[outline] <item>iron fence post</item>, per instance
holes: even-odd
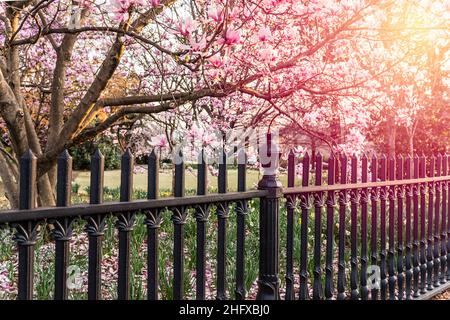
[[[263,171],[263,176],[258,185],[258,189],[267,191],[266,196],[260,198],[260,236],[259,271],[257,300],[280,300],[279,290],[280,282],[278,272],[279,274],[279,221],[280,199],[282,196],[282,185],[277,176],[278,162],[279,155],[276,144],[272,144],[272,136],[269,132],[267,136],[267,144],[263,146],[260,150],[263,156],[261,158],[261,164]]]
[[[32,300],[34,292],[34,266],[35,254],[34,250],[37,239],[38,228],[39,224],[35,221],[25,221],[14,224],[16,231],[14,235],[14,239],[18,246],[18,294],[17,296],[19,300]],[[20,181],[19,210],[31,210],[35,208],[36,204],[36,177],[37,159],[30,149],[20,159]]]

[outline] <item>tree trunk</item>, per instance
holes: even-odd
[[[314,170],[315,170],[315,163],[316,147],[316,140],[313,138],[311,138],[311,169]]]
[[[47,173],[39,178],[38,179],[37,185],[38,191],[38,202],[39,206],[47,207],[50,206],[55,206],[56,202],[55,203],[54,191],[51,185],[50,180]]]
[[[394,111],[392,110],[388,112],[386,122],[386,132],[388,144],[388,157],[395,157],[396,153],[396,144],[395,146],[396,140],[396,128]]]
[[[414,133],[413,135],[412,133],[408,135],[409,154],[410,154],[411,158],[414,154]]]
[[[14,172],[10,168],[9,161],[1,151],[0,154],[0,176],[2,180],[4,188],[6,198],[7,198],[10,204],[10,209],[14,209],[18,207],[18,199],[19,201],[18,192],[18,180],[17,182],[14,176]]]

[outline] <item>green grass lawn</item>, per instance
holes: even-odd
[[[118,188],[120,185],[120,170],[112,170],[110,171],[105,171],[104,185],[109,188]],[[89,185],[90,173],[87,171],[75,171],[73,175],[74,179],[74,183],[80,184],[80,192],[85,193],[86,189]],[[163,170],[161,169],[159,174],[160,176],[159,182],[160,186],[160,190],[172,190],[172,171],[167,169]],[[134,190],[147,190],[147,172],[143,170],[143,172],[134,174]],[[247,189],[254,189],[256,186],[261,176],[258,170],[247,170]],[[187,170],[185,176],[185,188],[188,190],[195,190],[197,183],[196,170],[191,171]],[[228,191],[237,191],[237,169],[228,169]],[[208,180],[209,178],[209,187],[214,190],[217,185],[217,177],[212,176],[209,172]],[[285,186],[286,184],[286,175],[281,175],[280,179]]]

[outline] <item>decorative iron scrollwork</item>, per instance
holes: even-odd
[[[148,228],[155,229],[159,228],[161,224],[162,220],[161,213],[161,209],[150,209],[152,210],[147,210],[144,212],[146,217],[144,222]]]
[[[347,191],[345,190],[340,190],[339,193],[338,201],[340,206],[348,206],[349,204],[349,195]]]
[[[350,203],[353,204],[359,204],[360,202],[360,190],[358,189],[352,189],[349,191],[350,197]]]
[[[195,217],[197,221],[202,222],[207,222],[208,218],[209,218],[210,206],[209,204],[200,204],[202,205],[197,205],[195,208]]]
[[[289,210],[293,210],[296,208],[297,202],[296,204],[296,199],[295,195],[287,195],[286,198],[286,208]]]
[[[311,194],[307,193],[304,193],[299,195],[300,202],[300,206],[302,210],[307,210],[311,209],[312,206],[311,205],[313,202],[313,197]]]
[[[384,187],[382,188],[380,188],[379,193],[379,199],[382,201],[387,201],[389,196],[389,194],[388,190]]]
[[[414,194],[414,190],[415,186],[413,185],[409,184],[405,186],[404,190],[405,192],[405,196],[411,198],[412,198]]]
[[[279,280],[274,278],[271,282],[271,279],[261,279],[257,281],[259,289],[258,291],[257,298],[259,300],[279,300]]]
[[[380,188],[378,187],[374,187],[370,188],[370,200],[373,201],[378,201],[380,198]]]
[[[106,215],[92,215],[94,216],[89,216],[84,219],[88,222],[87,223],[85,229],[89,236],[102,236],[104,233],[105,228],[106,224]]]
[[[396,188],[396,194],[398,199],[404,199],[405,195],[406,186],[404,185],[398,185]]]
[[[248,213],[248,201],[246,200],[239,200],[236,204],[236,208],[235,208],[237,216],[238,215],[247,215]]]
[[[397,187],[398,186],[390,186],[387,191],[387,195],[389,200],[395,200],[395,195]]]
[[[218,218],[225,219],[229,217],[229,206],[228,202],[219,202],[221,203],[217,203],[217,214]]]
[[[51,234],[54,240],[59,241],[69,241],[72,236],[72,226],[74,219],[74,218],[67,217],[65,218],[52,219],[48,221],[54,226],[54,229],[52,229]]]
[[[370,196],[370,191],[366,188],[364,188],[360,190],[360,203],[362,204],[366,204],[370,201],[371,197]]]
[[[125,212],[117,215],[117,220],[115,224],[116,227],[119,231],[124,232],[128,232],[133,230],[134,226],[135,217],[135,213],[133,212]]]
[[[28,246],[35,245],[37,239],[40,222],[32,221],[28,221],[26,222],[21,222],[12,224],[16,231],[13,237],[13,239],[18,245],[23,246]]]
[[[435,182],[428,182],[427,184],[428,188],[428,192],[430,195],[434,195],[435,193]]]
[[[325,203],[325,199],[324,192],[314,192],[313,195],[314,202],[314,206],[319,207],[323,207]]]
[[[180,206],[178,207],[174,207],[170,209],[172,212],[171,220],[173,223],[174,224],[178,225],[182,225],[186,223],[187,213],[187,208],[184,206]]]

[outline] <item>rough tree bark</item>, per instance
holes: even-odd
[[[246,86],[265,75],[266,71],[253,74],[235,83],[224,83],[217,87],[205,87],[192,92],[172,92],[147,96],[137,96],[113,98],[102,97],[120,62],[125,48],[124,40],[126,35],[139,37],[145,43],[145,38],[140,36],[142,29],[150,23],[166,8],[174,4],[177,0],[162,0],[159,6],[145,11],[133,21],[125,21],[117,28],[104,32],[115,32],[116,36],[108,52],[95,77],[76,107],[70,112],[64,112],[64,93],[66,72],[77,37],[78,31],[68,30],[54,33],[62,34],[62,43],[58,46],[52,38],[51,27],[45,22],[39,6],[44,5],[42,1],[12,1],[6,4],[7,8],[4,19],[6,39],[4,49],[0,57],[0,115],[6,123],[12,150],[7,152],[17,161],[30,148],[38,158],[38,196],[40,205],[54,205],[55,167],[57,157],[64,149],[78,142],[94,137],[119,121],[129,113],[157,113],[174,108],[181,104],[203,97],[223,97],[236,91],[263,99],[271,99],[282,98],[301,88],[296,87],[278,94],[259,92]],[[47,144],[45,148],[41,146],[39,138],[32,121],[30,111],[25,102],[21,88],[21,74],[19,54],[21,46],[34,44],[42,37],[47,37],[57,53],[54,72],[51,82],[51,106]],[[291,68],[301,59],[317,52],[355,22],[363,18],[362,10],[357,12],[340,26],[326,35],[308,49],[272,67],[271,72]],[[25,16],[25,7],[28,14],[33,11],[33,18],[40,18],[43,27],[39,33],[28,38],[13,39],[20,27],[21,15]],[[98,109],[107,105],[117,107],[115,112],[95,128],[87,127]],[[16,182],[18,178],[9,170],[10,177],[1,178],[5,181]],[[0,175],[7,175],[7,166],[0,167]],[[166,48],[157,48],[167,54],[173,54]],[[309,89],[311,93],[324,93]],[[14,186],[7,192],[14,193]],[[145,106],[146,102],[155,105]],[[92,33],[100,30],[91,30]]]
[[[389,110],[387,114],[386,121],[386,140],[388,143],[388,157],[395,157],[396,153],[396,131],[395,114],[393,110]]]

